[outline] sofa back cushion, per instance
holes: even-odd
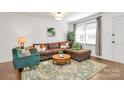
[[[58,42],[54,43],[48,43],[48,49],[54,49],[59,48],[59,46]]]

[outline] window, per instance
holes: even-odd
[[[85,35],[85,25],[81,24],[83,25],[78,24],[80,25],[77,25],[76,30],[76,42],[85,43],[85,37],[84,39]]]
[[[86,24],[86,44],[96,44],[96,22],[94,22],[92,23]]]
[[[80,24],[77,24],[76,29],[76,42],[79,42],[85,44],[90,44],[95,45],[96,43],[96,20],[92,20],[92,21],[85,22]]]

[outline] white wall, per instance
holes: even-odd
[[[11,52],[12,48],[13,48],[19,45],[18,44],[17,41],[18,37],[23,36],[27,38],[27,41],[26,46],[31,45],[34,43],[39,43],[50,42],[54,42],[66,40],[66,34],[68,30],[68,26],[67,23],[63,22],[57,21],[46,19],[30,16],[25,15],[21,14],[11,13],[0,13],[0,62],[4,62],[12,60],[12,56]],[[56,31],[56,36],[54,37],[47,37],[47,28],[50,27],[54,27]]]

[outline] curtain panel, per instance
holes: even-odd
[[[96,54],[97,56],[101,56],[102,55],[102,51],[101,46],[102,41],[101,38],[102,40],[101,33],[101,16],[96,18],[97,23],[96,34]]]
[[[73,30],[75,34],[74,42],[75,41],[76,43],[76,26],[78,25],[74,24],[73,25]]]

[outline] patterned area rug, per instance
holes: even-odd
[[[76,60],[71,60],[71,64],[66,64],[61,67],[62,66],[58,65],[52,64],[52,60],[49,60],[41,62],[38,66],[34,67],[29,70],[23,71],[21,74],[22,81],[23,80],[85,80],[90,79],[97,73],[106,67],[107,65],[102,63],[90,60],[86,60],[81,62],[77,62]]]

